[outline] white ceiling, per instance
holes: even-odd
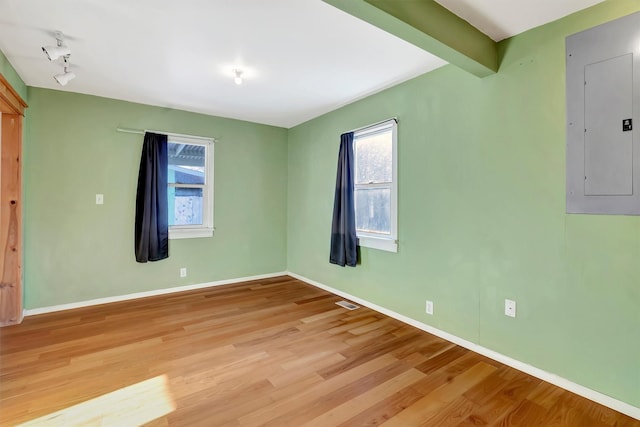
[[[0,48],[27,85],[88,94],[286,127],[291,127],[364,97],[444,65],[444,61],[402,40],[318,0],[84,0],[0,0]],[[497,40],[545,23],[598,2],[594,0],[438,0],[445,6]],[[48,62],[40,46],[55,44],[54,30],[62,31],[71,50],[71,68],[78,77],[63,88],[51,77],[63,71],[60,61]],[[236,86],[233,82],[234,68],[243,69],[244,85]]]
[[[558,19],[601,2],[604,0],[435,0],[440,4],[455,14],[464,19],[485,34],[494,40],[499,41]]]

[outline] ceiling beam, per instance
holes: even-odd
[[[497,43],[464,20],[432,0],[323,0],[323,1],[427,51],[479,77],[484,77],[495,73],[498,69]]]

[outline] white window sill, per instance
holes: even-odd
[[[365,236],[358,236],[358,246],[364,247],[386,251],[390,252],[397,253],[397,241],[393,239]]]
[[[199,238],[212,237],[214,230],[213,228],[169,228],[169,239]]]

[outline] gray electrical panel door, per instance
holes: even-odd
[[[640,70],[640,12],[628,16],[571,36],[566,39],[567,70],[567,213],[575,213],[640,215],[640,139],[634,136],[633,124],[639,124],[638,113],[640,109],[640,73],[633,70]]]
[[[584,74],[585,112],[585,131],[584,135],[585,157],[585,195],[633,195],[632,132],[623,132],[621,128],[621,117],[632,117],[632,94],[633,82],[632,53],[587,65]]]

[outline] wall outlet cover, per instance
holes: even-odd
[[[515,300],[505,299],[505,315],[511,317],[515,318],[516,316],[516,304]]]
[[[434,305],[432,301],[427,300],[425,310],[427,314],[432,315],[433,315]]]

